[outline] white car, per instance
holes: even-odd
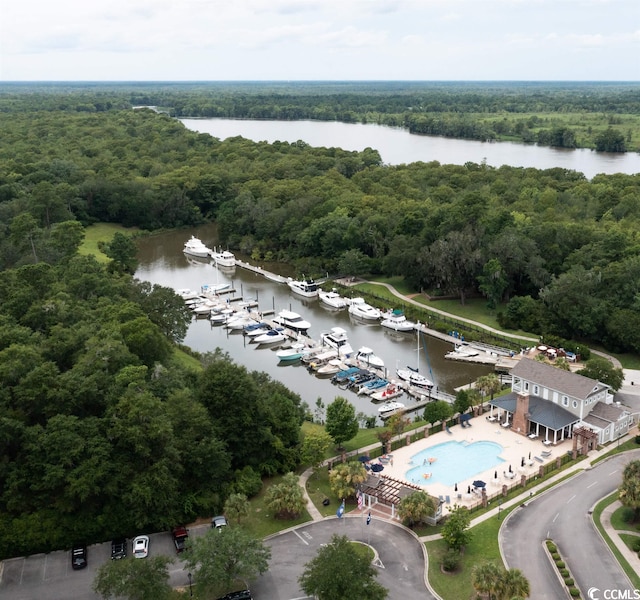
[[[144,558],[148,556],[149,544],[149,537],[145,535],[141,535],[136,537],[133,541],[133,556],[136,558]]]

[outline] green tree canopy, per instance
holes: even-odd
[[[359,426],[354,406],[342,397],[336,397],[334,401],[327,406],[326,430],[338,447],[355,436],[359,430]]]
[[[105,600],[123,598],[130,600],[167,600],[172,595],[172,588],[169,583],[169,573],[168,566],[174,560],[165,556],[154,556],[141,560],[129,557],[125,559],[106,562],[99,567],[93,583],[93,590]]]
[[[271,556],[270,549],[244,529],[240,527],[227,526],[220,529],[209,529],[205,535],[193,538],[190,542],[190,547],[185,557],[186,568],[194,574],[195,584],[200,593],[218,595],[231,591],[231,587],[239,581],[247,582],[268,570],[268,562]]]
[[[388,595],[388,590],[380,585],[375,579],[377,572],[366,555],[356,552],[352,544],[346,536],[333,535],[330,543],[320,548],[315,558],[305,565],[305,569],[299,579],[300,584],[304,592],[321,600],[352,600],[356,598],[365,598],[369,600],[384,600]]]
[[[640,460],[634,460],[626,465],[623,474],[623,480],[621,485],[618,490],[619,499],[623,505],[633,509],[634,513],[634,521],[640,520]]]

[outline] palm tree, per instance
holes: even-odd
[[[352,461],[334,466],[329,475],[330,486],[333,493],[339,498],[347,498],[355,494],[358,485],[367,479],[367,473],[363,465],[358,461]]]
[[[427,517],[432,516],[435,512],[436,507],[435,503],[435,499],[425,492],[421,491],[417,491],[401,499],[398,508],[398,516],[411,527],[417,523],[424,522]]]
[[[472,575],[472,584],[475,590],[480,594],[487,594],[489,600],[495,600],[494,594],[497,590],[498,583],[505,569],[492,562],[486,562],[477,565],[473,568]]]
[[[634,460],[627,464],[623,472],[623,480],[621,485],[618,490],[619,498],[620,502],[625,506],[634,510],[634,522],[640,519],[640,460]]]
[[[499,392],[501,388],[500,380],[496,374],[489,374],[480,377],[476,380],[475,387],[482,394],[481,411],[483,413],[483,401],[485,396],[490,394],[492,400],[495,393]]]
[[[503,572],[500,576],[496,588],[496,596],[497,600],[511,600],[514,598],[525,598],[529,597],[530,591],[530,585],[528,580],[519,569],[512,568]]]

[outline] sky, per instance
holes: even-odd
[[[0,0],[0,81],[101,81],[286,80],[501,80],[640,81],[640,0]]]

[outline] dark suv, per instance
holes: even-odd
[[[87,559],[87,546],[84,544],[75,544],[72,548],[71,555],[72,569],[77,570],[87,567],[88,562]]]
[[[177,554],[181,553],[186,549],[186,545],[189,538],[188,530],[183,526],[177,526],[172,529],[172,535]]]
[[[232,592],[222,597],[218,598],[218,600],[253,600],[249,589],[245,590]]]
[[[120,538],[112,540],[111,545],[111,560],[117,560],[125,558],[127,555],[127,543],[125,538]]]

